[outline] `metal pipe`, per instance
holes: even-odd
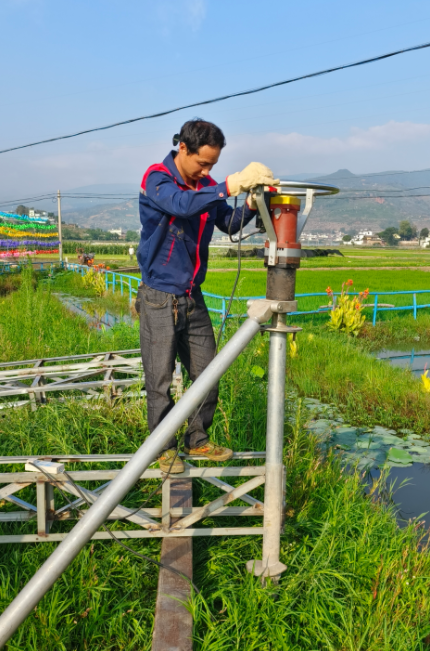
[[[264,507],[264,530],[262,563],[263,575],[273,576],[278,574],[284,569],[279,562],[280,546],[280,535],[282,519],[283,484],[283,449],[285,400],[286,350],[286,332],[271,332],[270,337],[268,391],[267,420],[266,475],[266,481]],[[285,315],[273,316],[273,319],[285,321]]]
[[[210,390],[260,329],[261,318],[248,318],[244,323],[148,438],[88,511],[3,613],[0,618],[0,647],[2,647],[39,602],[55,581],[69,565],[139,478],[142,473],[157,456],[183,423],[198,406]]]

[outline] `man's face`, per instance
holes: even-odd
[[[218,161],[221,151],[220,147],[212,147],[208,145],[201,146],[197,153],[189,154],[186,146],[184,143],[180,143],[177,158],[184,174],[187,178],[196,181],[205,177],[209,174],[212,168]]]

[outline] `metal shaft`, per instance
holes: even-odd
[[[63,261],[63,251],[62,232],[61,209],[61,194],[59,189],[57,192],[58,218],[58,226],[59,248],[59,259],[62,264]]]
[[[3,613],[0,618],[0,648],[4,645],[57,579],[69,565],[122,499],[133,486],[147,467],[157,456],[183,423],[198,406],[212,388],[259,330],[260,326],[258,318],[249,318],[245,322],[148,438],[88,511]]]
[[[275,568],[279,562],[280,544],[280,534],[282,518],[283,486],[283,447],[285,400],[286,348],[286,332],[271,332],[270,337],[269,364],[266,448],[266,481],[264,507],[264,528],[262,568],[268,568],[271,575],[276,574]],[[273,320],[277,320],[276,315]]]

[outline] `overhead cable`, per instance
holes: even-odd
[[[202,101],[189,104],[160,112],[126,120],[99,127],[92,128],[69,134],[27,144],[0,150],[0,154],[64,139],[68,139],[89,133],[106,130],[143,120],[152,119],[175,113],[187,109],[219,102],[233,98],[258,93],[273,88],[303,80],[329,74],[341,70],[356,67],[390,58],[394,56],[424,49],[430,47],[430,43],[423,44],[399,50],[348,64],[338,66],[277,82],[255,88],[237,92]]]

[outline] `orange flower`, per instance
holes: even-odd
[[[331,294],[333,293],[331,288],[329,287],[331,286],[327,287],[327,289],[325,290],[327,294]]]
[[[369,294],[369,289],[367,288],[364,292],[364,297],[367,298]]]
[[[357,310],[360,309],[360,305],[358,302],[355,306],[355,307]]]
[[[346,286],[352,286],[353,284],[353,280],[351,279],[349,279],[346,284],[348,285]]]

